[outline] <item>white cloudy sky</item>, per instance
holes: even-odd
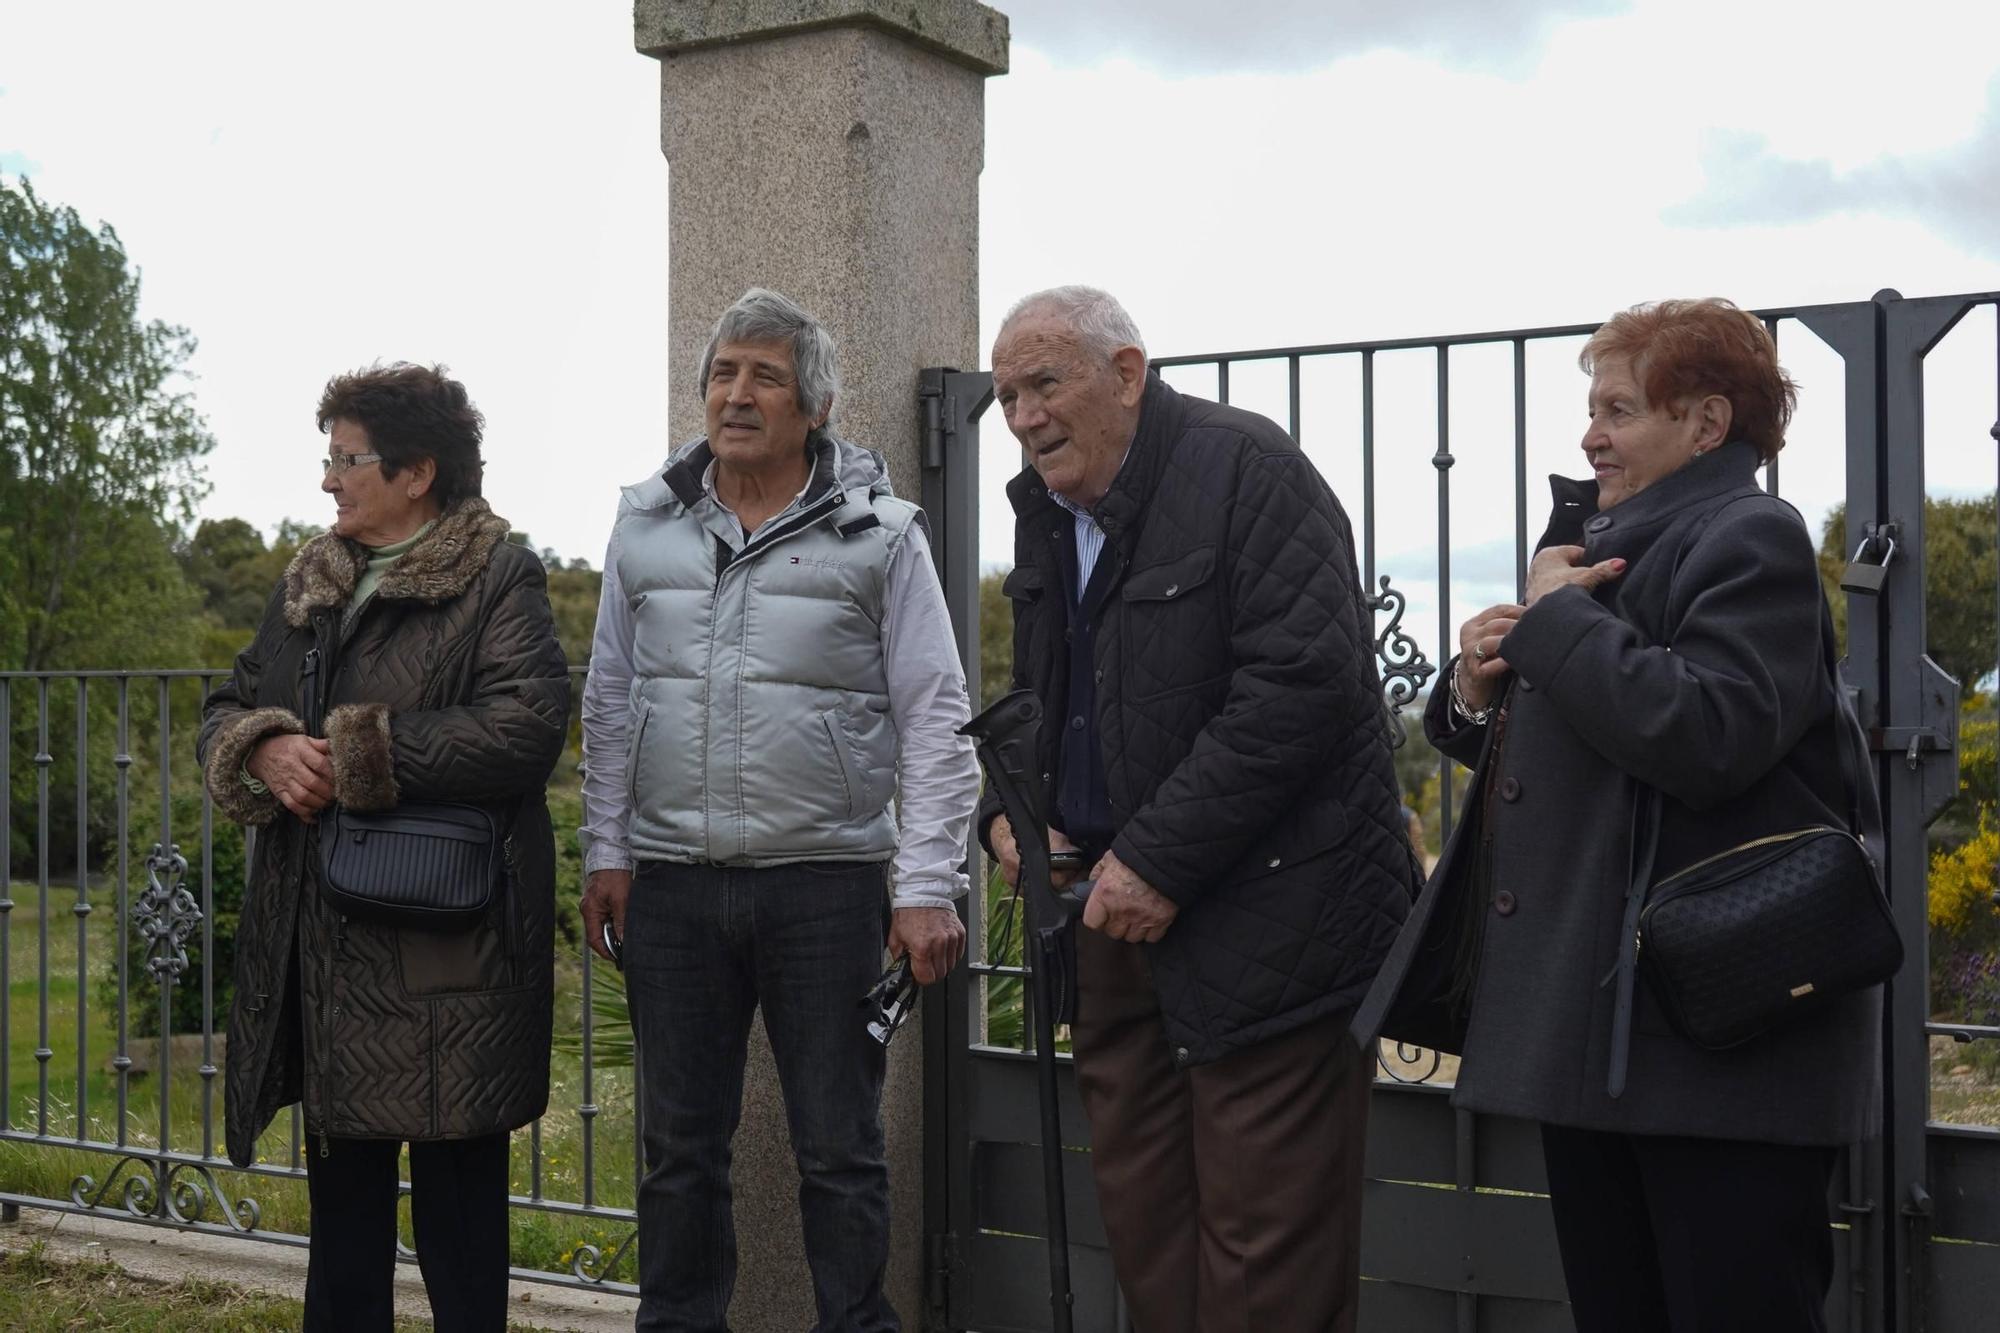
[[[1159,354],[1579,322],[1649,297],[1712,293],[1763,306],[2000,289],[2000,7],[1986,0],[1441,0],[1385,5],[1372,0],[1016,0],[1012,73],[989,83],[981,242],[986,337],[1013,295],[1059,281],[1092,281],[1121,293]],[[327,374],[382,356],[446,361],[489,415],[489,493],[500,512],[563,554],[601,555],[613,491],[664,453],[669,385],[687,370],[666,365],[668,171],[657,147],[657,64],[632,52],[629,4],[613,0],[555,6],[466,0],[344,0],[340,5],[0,1],[0,169],[116,228],[144,273],[146,311],[198,334],[199,399],[217,436],[208,514],[323,520],[310,409]],[[1510,580],[1511,420],[1504,360],[1467,353],[1453,367],[1455,600]],[[1433,363],[1420,355],[1382,360],[1377,558],[1432,605],[1435,514]],[[1995,325],[1988,311],[1948,338],[1933,369],[1932,480],[1939,489],[1991,489]],[[1836,494],[1837,361],[1790,325],[1780,338],[1807,392],[1783,484],[1814,515]],[[1574,469],[1583,382],[1555,347],[1533,364],[1531,473]],[[1308,387],[1307,443],[1360,517],[1351,367],[1322,366]],[[982,532],[986,558],[1007,559],[1007,522],[996,494]],[[1010,455],[989,432],[989,472],[998,483]]]

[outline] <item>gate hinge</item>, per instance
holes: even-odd
[[[943,470],[948,442],[955,433],[956,405],[954,396],[944,393],[945,371],[927,369],[920,374],[919,397],[922,414],[922,468],[929,470]]]
[[[949,1291],[952,1274],[959,1261],[959,1246],[956,1237],[948,1233],[938,1233],[928,1237],[925,1285],[926,1318],[923,1325],[925,1329],[944,1329],[948,1327]]]

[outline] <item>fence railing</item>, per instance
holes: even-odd
[[[9,869],[31,864],[31,877],[0,879],[0,1217],[30,1207],[125,1218],[288,1245],[306,1244],[305,1128],[297,1105],[265,1134],[251,1168],[229,1164],[219,1133],[231,932],[253,843],[214,812],[193,755],[201,701],[223,670],[0,672],[0,843]],[[640,1174],[634,1070],[624,1056],[601,1068],[594,998],[617,980],[593,973],[592,953],[558,937],[557,1031],[550,1112],[515,1136],[511,1192],[516,1278],[627,1291],[636,1226],[632,1189]],[[550,783],[557,808],[576,800],[572,752]],[[559,913],[581,886],[565,882],[557,886]]]

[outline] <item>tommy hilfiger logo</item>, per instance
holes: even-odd
[[[847,566],[847,562],[830,559],[793,556],[788,559],[791,565],[802,565],[827,570],[844,570]]]

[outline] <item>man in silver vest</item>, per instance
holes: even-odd
[[[592,948],[623,966],[642,1080],[645,1175],[639,1190],[641,1330],[723,1331],[737,1270],[729,1166],[752,1014],[761,1008],[786,1103],[819,1330],[864,1333],[901,1327],[882,1290],[889,1240],[888,1186],[879,1110],[885,1051],[868,1033],[859,1003],[882,969],[884,944],[925,985],[944,977],[963,953],[964,933],[953,902],[968,889],[961,865],[980,780],[971,745],[956,732],[970,715],[963,675],[918,507],[893,497],[881,455],[838,439],[825,428],[838,386],[834,342],[814,317],[780,294],[752,288],[720,317],[701,361],[707,435],[675,451],[663,470],[624,490],[605,560],[602,594],[584,699],[584,927]]]

